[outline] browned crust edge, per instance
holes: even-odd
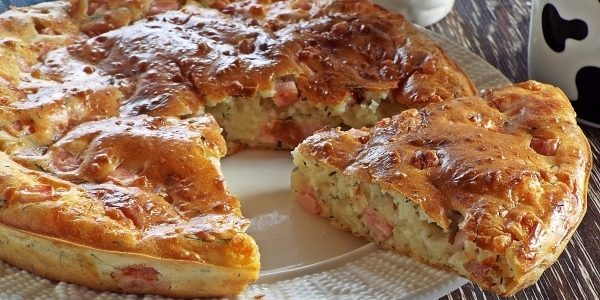
[[[69,282],[94,289],[124,293],[144,294],[148,293],[171,297],[186,298],[231,295],[237,295],[258,278],[259,269],[227,268],[198,262],[168,259],[144,255],[103,250],[72,243],[64,240],[48,237],[25,231],[19,230],[0,224],[0,259],[14,266],[53,280]]]

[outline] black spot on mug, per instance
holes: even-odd
[[[578,98],[572,102],[574,107],[577,112],[579,118],[583,120],[588,120],[597,124],[600,124],[600,100],[600,67],[586,66],[578,71],[576,75],[576,83],[578,94]]]
[[[587,24],[583,21],[578,19],[572,20],[566,20],[562,18],[554,5],[547,3],[542,10],[542,30],[544,38],[548,46],[553,50],[557,52],[561,52],[565,50],[565,43],[568,38],[571,38],[577,40],[582,40],[587,36],[588,32]]]
[[[532,14],[529,45],[529,72],[530,78],[560,87],[571,100],[576,111],[580,122],[600,128],[600,0],[534,0],[532,4]]]

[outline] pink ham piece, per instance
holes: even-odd
[[[317,201],[316,193],[313,188],[306,184],[302,186],[302,190],[298,199],[298,200],[302,207],[304,207],[309,213],[318,215],[321,211],[321,206],[318,200]]]
[[[531,140],[530,147],[540,155],[549,156],[555,156],[557,152],[560,142],[558,138],[545,138],[535,137]]]
[[[294,81],[287,81],[283,82],[278,80],[275,85],[275,95],[273,99],[275,106],[279,108],[284,108],[288,107],[292,105],[298,101],[298,90]]]
[[[132,293],[146,293],[155,290],[158,286],[167,289],[171,286],[168,282],[159,280],[161,274],[154,268],[141,265],[133,265],[120,269],[111,275],[116,278],[119,283],[120,288],[125,292]]]
[[[111,181],[119,185],[124,186],[129,186],[133,184],[139,177],[136,173],[133,172],[129,169],[122,167],[118,167],[107,176],[106,181]]]
[[[78,155],[76,155],[69,151],[60,148],[53,153],[51,162],[50,166],[55,169],[62,172],[69,172],[78,169],[82,161],[81,160]]]
[[[452,244],[453,248],[458,251],[463,250],[466,239],[466,235],[464,231],[460,230],[455,234],[454,240]]]
[[[374,234],[377,241],[383,241],[387,239],[392,236],[393,226],[388,222],[380,216],[381,215],[370,206],[369,206],[363,211],[362,220],[367,226],[369,228],[370,232]]]
[[[45,184],[39,184],[23,187],[19,191],[11,187],[7,188],[2,195],[3,198],[10,203],[31,203],[42,202],[50,200],[58,196],[54,191],[53,187],[49,185]]]

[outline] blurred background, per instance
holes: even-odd
[[[517,0],[490,0],[486,1],[456,0],[453,8],[447,16],[439,22],[426,28],[442,35],[458,43],[483,58],[499,70],[513,82],[527,81],[527,44],[529,32],[531,1]]]

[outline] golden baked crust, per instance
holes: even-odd
[[[0,237],[9,243],[3,244],[0,259],[13,265],[38,274],[46,278],[74,283],[103,290],[127,292],[161,294],[171,297],[193,298],[202,295],[233,295],[240,292],[240,286],[247,286],[249,278],[255,278],[256,270],[220,266],[194,261],[164,258],[139,254],[104,250],[71,243],[67,241],[16,229],[12,227],[0,224]]]
[[[566,96],[557,88],[532,81],[487,91],[482,98],[461,98],[427,106],[419,110],[411,109],[391,118],[381,120],[373,129],[342,131],[338,129],[322,130],[309,138],[296,149],[306,159],[315,160],[345,175],[361,181],[376,184],[383,189],[400,193],[409,200],[447,235],[447,242],[461,248],[467,259],[463,266],[442,265],[501,295],[510,295],[536,281],[544,270],[557,259],[582,219],[586,209],[587,185],[592,163],[590,147],[586,138],[576,123],[575,114]],[[410,249],[398,245],[399,250],[431,263],[426,254],[411,253]],[[300,183],[296,182],[296,197],[302,197]],[[374,238],[381,244],[389,248],[396,247]],[[324,209],[315,209],[323,214]]]
[[[131,264],[132,269],[141,268],[158,274],[163,259],[190,262],[186,274],[214,268],[216,273],[207,273],[202,281],[180,290],[170,286],[160,285],[152,286],[129,284],[126,278],[112,277],[110,272],[100,272],[98,280],[82,281],[68,274],[79,276],[77,272],[46,273],[52,278],[85,284],[89,287],[136,293],[158,293],[169,296],[177,296],[184,291],[186,296],[208,296],[239,292],[258,277],[259,265],[258,249],[252,238],[243,233],[250,223],[240,215],[238,200],[227,192],[217,159],[225,154],[224,140],[214,119],[210,117],[201,117],[182,120],[174,118],[140,116],[127,118],[116,118],[82,124],[76,127],[41,155],[23,155],[11,157],[0,152],[0,187],[2,198],[0,222],[6,226],[34,235],[40,239],[53,239],[63,245],[62,249],[73,249],[68,255],[74,256],[83,248],[87,258],[91,255],[119,251],[121,256],[141,254],[148,258],[148,265]],[[25,261],[20,267],[40,273],[44,266],[30,265]],[[23,261],[16,251],[2,256],[8,261]],[[10,240],[18,238],[5,229]],[[100,266],[91,264],[87,268],[99,270]],[[114,272],[129,266],[121,264]]]
[[[227,192],[217,160],[228,151],[215,118],[225,130],[226,141],[260,147],[291,148],[324,125],[364,126],[406,108],[476,94],[472,82],[439,48],[403,18],[364,1],[264,1],[260,0],[183,2],[172,0],[75,0],[68,3],[59,1],[11,10],[0,15],[0,233],[12,241],[13,251],[2,252],[0,259],[56,280],[64,280],[99,289],[189,297],[235,294],[258,277],[259,257],[255,242],[244,232],[249,222],[241,216],[238,199]],[[245,117],[252,112],[230,113],[237,104],[242,106],[258,102],[260,121]],[[56,272],[56,264],[95,274],[87,280],[76,272]],[[234,128],[257,129],[244,138],[234,136]],[[116,261],[112,269],[90,257],[103,257]],[[184,268],[179,275],[165,262]],[[45,245],[34,252],[31,244]],[[34,257],[43,248],[48,254]],[[82,259],[64,261],[65,257]]]
[[[253,146],[293,148],[313,131],[324,126],[364,126],[404,109],[461,96],[475,95],[476,91],[471,81],[442,50],[402,17],[384,10],[365,1],[260,1],[256,0],[191,2],[180,10],[157,14],[162,10],[180,8],[178,2],[130,1],[77,1],[72,6],[56,4],[47,9],[53,14],[41,14],[34,8],[23,8],[19,16],[4,16],[6,36],[17,36],[26,31],[26,38],[16,39],[0,47],[0,51],[24,61],[18,62],[7,61],[9,95],[5,109],[9,122],[32,123],[36,127],[44,126],[42,120],[28,120],[31,114],[67,114],[62,119],[66,124],[44,124],[54,128],[41,142],[46,145],[53,141],[52,136],[61,135],[74,124],[119,115],[136,115],[141,114],[179,116],[193,115],[209,110],[224,128],[228,140]],[[254,122],[238,115],[232,117],[226,106],[231,102],[247,102],[247,98],[263,100],[260,127],[246,140],[227,133],[235,129],[225,121],[232,119],[243,127],[252,127]],[[375,118],[352,117],[362,105]]]

